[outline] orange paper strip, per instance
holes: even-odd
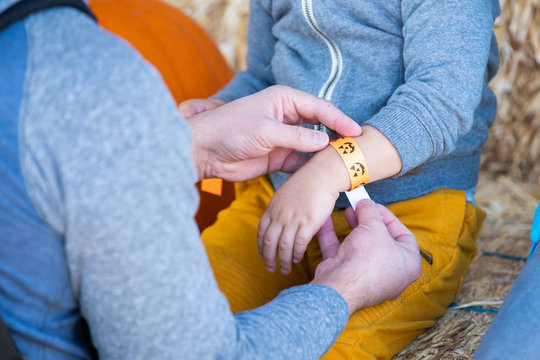
[[[201,190],[215,195],[220,196],[222,195],[222,190],[223,180],[219,178],[211,178],[213,179],[208,179],[202,180],[201,185]]]
[[[336,149],[342,158],[347,169],[351,183],[351,191],[358,187],[365,185],[369,182],[369,173],[364,156],[360,148],[353,138],[347,137],[345,138],[341,138],[331,142],[330,145]]]

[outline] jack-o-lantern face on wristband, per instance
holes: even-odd
[[[348,172],[351,184],[351,191],[360,186],[366,185],[369,181],[369,173],[364,156],[360,148],[353,138],[347,137],[345,138],[341,138],[329,143],[339,154],[342,158],[344,162]]]

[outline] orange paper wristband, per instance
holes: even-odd
[[[360,186],[366,185],[369,181],[369,173],[364,156],[360,148],[354,139],[349,137],[343,138],[330,142],[330,145],[335,148],[342,158],[347,168],[351,184],[351,191]]]

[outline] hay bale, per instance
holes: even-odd
[[[249,8],[249,0],[163,0],[175,6],[194,18],[210,35],[216,42],[221,51],[233,69],[238,70],[245,68],[245,55],[247,51],[246,36]]]
[[[490,137],[483,151],[483,168],[492,174],[502,174],[509,175],[514,179],[538,184],[540,177],[540,166],[533,166],[540,163],[540,0],[517,0],[511,1],[501,0],[502,13],[496,23],[495,30],[499,45],[501,62],[498,74],[491,84],[499,102],[497,118],[490,132]]]

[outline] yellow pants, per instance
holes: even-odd
[[[389,359],[406,346],[425,329],[431,327],[437,318],[443,315],[449,304],[455,299],[462,280],[476,251],[475,241],[485,216],[483,210],[465,201],[465,192],[447,189],[442,189],[419,198],[393,204],[388,207],[415,235],[423,255],[422,276],[406,289],[399,299],[378,304],[359,311],[352,315],[344,331],[323,359]],[[315,268],[322,258],[317,240],[311,242],[302,261],[294,266],[290,275],[283,275],[278,271],[272,274],[267,271],[257,249],[256,234],[258,223],[274,192],[267,178],[260,178],[236,185],[237,197],[230,207],[220,213],[217,222],[203,232],[202,239],[219,285],[229,300],[232,311],[237,312],[255,308],[268,302],[284,289],[309,282],[313,277]],[[342,240],[350,231],[343,212],[334,212],[332,216],[337,234]]]

